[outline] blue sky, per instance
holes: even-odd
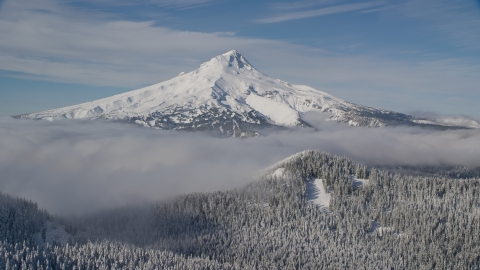
[[[480,9],[480,1],[434,0],[373,1],[311,0],[288,1],[186,0],[82,0],[0,0],[0,115],[12,115],[61,107],[112,95],[169,79],[181,72],[194,70],[202,63],[217,55],[236,48],[258,69],[272,77],[296,84],[306,84],[352,102],[403,112],[420,110],[452,115],[469,115],[480,119]]]

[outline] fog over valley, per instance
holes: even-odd
[[[153,201],[193,192],[209,192],[243,186],[270,166],[300,151],[314,149],[348,157],[358,162],[371,165],[443,165],[476,166],[480,163],[480,132],[476,130],[437,131],[417,128],[372,128],[352,127],[323,119],[320,115],[312,114],[305,117],[316,129],[301,129],[270,132],[264,129],[263,136],[245,139],[233,138],[216,138],[204,133],[198,133],[154,130],[131,124],[121,124],[104,121],[38,121],[0,118],[0,170],[2,174],[0,190],[8,194],[32,200],[53,213],[66,215],[87,213],[119,206]]]

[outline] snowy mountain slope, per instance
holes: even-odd
[[[145,126],[166,129],[195,131],[200,130],[214,131],[225,136],[250,136],[256,134],[256,130],[267,127],[278,126],[282,127],[309,126],[301,117],[305,112],[314,111],[329,113],[332,120],[344,122],[354,126],[362,126],[375,127],[400,124],[417,125],[426,125],[414,122],[412,116],[349,103],[326,93],[307,86],[294,85],[278,80],[270,78],[256,69],[237,51],[233,50],[218,56],[202,64],[198,69],[158,84],[106,98],[68,107],[19,116],[23,118],[52,120],[61,118],[78,119],[108,119],[134,122]]]
[[[447,126],[458,127],[458,126],[476,129],[480,128],[480,124],[477,120],[471,119],[467,117],[447,117],[443,118],[433,118],[435,119],[421,118],[413,121],[416,123],[433,124]]]

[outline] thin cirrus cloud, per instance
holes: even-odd
[[[440,37],[462,48],[478,51],[480,47],[480,7],[478,1],[459,1],[437,0],[427,0],[423,1],[411,0],[407,0],[404,4],[397,7],[400,12],[408,17],[416,19],[425,23],[425,28],[430,31],[434,31],[440,34]]]
[[[286,13],[271,17],[254,20],[254,22],[267,24],[272,23],[277,23],[287,21],[303,19],[308,18],[328,15],[348,12],[361,10],[378,6],[385,3],[383,1],[381,2],[371,2],[355,4],[347,4],[321,8],[312,10],[293,12]]]
[[[289,10],[302,9],[321,6],[322,5],[330,4],[338,2],[339,1],[333,0],[302,0],[293,2],[292,1],[286,2],[277,2],[270,4],[270,8],[274,10]]]
[[[152,3],[160,6],[174,8],[192,8],[205,5],[208,4],[218,1],[219,0],[153,0]]]
[[[143,5],[141,6],[149,5],[156,6],[164,8],[181,9],[186,9],[200,7],[209,4],[219,1],[217,0],[155,0],[141,1],[141,2],[133,0],[74,0],[68,0],[74,3],[79,2],[85,3],[86,2],[95,5],[120,6],[118,5],[127,6],[138,6]]]

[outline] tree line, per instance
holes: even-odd
[[[76,218],[55,218],[36,208],[33,203],[26,202],[31,208],[18,203],[12,208],[25,214],[8,214],[1,207],[0,216],[8,223],[13,218],[14,227],[2,227],[1,257],[10,259],[0,262],[12,269],[156,269],[200,269],[194,265],[201,265],[205,269],[463,269],[478,269],[480,265],[480,179],[454,179],[446,175],[426,174],[418,175],[394,173],[356,163],[349,159],[317,151],[306,151],[295,155],[271,168],[262,176],[244,187],[226,191],[188,194],[142,207],[125,207]],[[29,236],[41,232],[46,219],[63,225],[72,237],[72,244],[42,247]],[[325,189],[332,195],[328,210],[306,200],[306,182],[321,178]],[[367,184],[355,187],[351,177],[368,180]],[[282,175],[272,174],[277,168],[285,168]],[[9,200],[22,202],[4,195]]]

